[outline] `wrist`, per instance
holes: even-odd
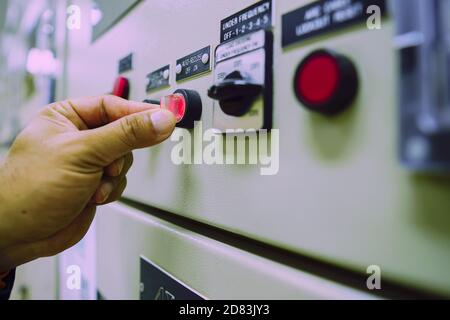
[[[7,182],[7,178],[4,171],[4,164],[3,161],[0,165],[0,226],[0,250],[3,250],[14,244],[11,240],[11,220],[10,222],[11,217],[8,216],[10,205],[10,200],[7,194],[7,190],[9,183]]]

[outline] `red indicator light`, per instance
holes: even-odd
[[[129,97],[129,82],[127,78],[120,76],[116,79],[114,86],[114,88],[112,94],[116,96],[120,97],[124,99],[128,99]]]
[[[171,95],[165,96],[160,99],[160,107],[171,112],[175,117],[177,121],[177,127],[181,128],[190,129],[194,128],[195,122],[201,120],[202,110],[202,103],[200,95],[196,91],[183,89],[178,89]],[[154,100],[145,100],[144,102],[150,103],[154,103]]]
[[[339,77],[339,70],[336,61],[329,56],[323,55],[318,55],[309,59],[309,60],[299,72],[297,79],[297,89],[304,99],[314,104],[320,104],[325,102],[332,97],[338,85]]]
[[[171,94],[173,95],[166,96],[162,98],[161,99],[161,108],[171,111],[174,115],[176,117],[177,123],[181,122],[185,115],[186,111],[186,101],[183,95],[181,94]]]
[[[357,93],[358,85],[358,78],[356,69],[353,63],[346,57],[330,50],[319,50],[308,55],[298,67],[295,75],[294,84],[294,90],[299,101],[307,108],[314,111],[330,115],[336,114],[345,110],[351,105]]]

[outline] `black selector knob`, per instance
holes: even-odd
[[[240,71],[234,71],[226,76],[223,81],[212,86],[208,91],[208,96],[213,99],[218,100],[222,111],[227,115],[239,117],[245,115],[250,109],[254,101],[262,92],[263,86],[252,81],[249,77],[245,77]]]

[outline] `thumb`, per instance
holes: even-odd
[[[92,130],[84,131],[86,134],[86,142],[88,147],[99,159],[101,165],[105,166],[122,157],[133,150],[152,146],[160,143],[168,138],[174,130],[176,124],[176,120],[173,114],[169,111],[161,109],[155,109],[129,115],[106,125]]]

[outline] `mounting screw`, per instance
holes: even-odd
[[[209,54],[206,53],[202,55],[201,59],[202,63],[206,65],[209,61],[210,57]]]
[[[177,74],[181,74],[181,73],[183,69],[181,64],[177,64],[176,67],[176,72]]]

